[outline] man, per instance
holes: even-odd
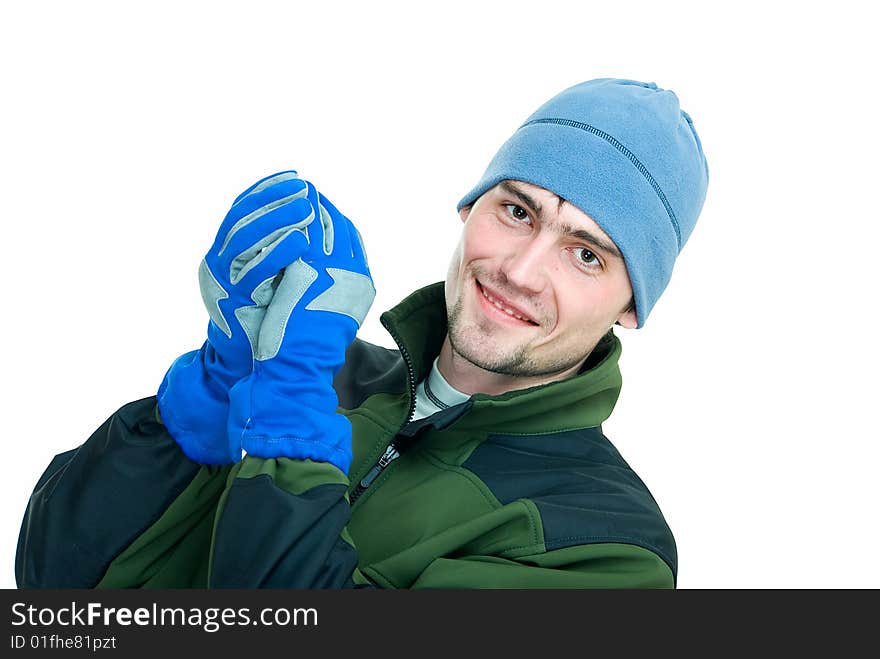
[[[664,288],[703,205],[709,173],[698,136],[674,94],[651,83],[601,78],[576,85],[548,101],[501,147],[480,182],[458,204],[463,230],[445,281],[419,290],[380,317],[400,349],[389,351],[354,338],[375,293],[362,242],[353,224],[297,172],[283,172],[259,181],[236,199],[198,273],[210,319],[206,344],[173,362],[156,396],[124,405],[81,447],[57,456],[36,485],[22,527],[15,570],[20,587],[348,587],[419,588],[462,587],[674,587],[677,567],[674,538],[649,491],[600,431],[618,397],[620,345],[612,326],[641,327]]]

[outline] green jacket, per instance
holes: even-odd
[[[348,349],[345,366],[334,381],[342,412],[352,423],[354,459],[348,476],[329,463],[247,457],[234,466],[208,467],[188,460],[160,422],[154,397],[130,403],[115,413],[82,446],[57,456],[37,483],[25,514],[15,560],[19,587],[238,587],[328,588],[368,586],[387,588],[508,588],[675,587],[676,551],[673,536],[649,491],[600,430],[620,394],[619,341],[610,331],[596,348],[579,374],[566,380],[495,396],[476,394],[467,401],[412,423],[415,385],[426,376],[447,332],[442,282],[417,291],[380,318],[401,349],[391,350],[357,340]]]

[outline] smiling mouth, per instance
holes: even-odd
[[[488,303],[492,305],[500,311],[506,314],[510,317],[532,326],[536,326],[539,324],[529,318],[524,316],[517,311],[507,306],[501,301],[494,297],[481,285],[479,281],[475,279],[476,285],[480,294]]]

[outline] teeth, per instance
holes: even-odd
[[[499,309],[503,311],[509,315],[513,316],[525,322],[531,322],[520,315],[516,313],[512,310],[504,306],[498,301],[493,298],[482,288],[482,292],[485,298],[495,305]]]

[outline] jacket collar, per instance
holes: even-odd
[[[609,417],[618,398],[622,381],[618,363],[621,352],[620,340],[609,330],[596,347],[579,373],[568,379],[496,395],[474,394],[469,402],[470,409],[453,424],[456,429],[465,430],[479,429],[495,433],[516,434],[540,434],[600,426]],[[416,383],[426,377],[447,333],[447,319],[443,281],[417,290],[397,305],[381,315],[380,320],[395,340],[410,371],[410,391],[414,391]]]

